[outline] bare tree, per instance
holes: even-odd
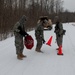
[[[54,0],[51,0],[50,3],[50,12],[53,13],[54,13]]]
[[[63,1],[59,0],[56,0],[55,3],[55,7],[56,13],[58,13],[62,11],[63,11]]]

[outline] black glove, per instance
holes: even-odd
[[[28,35],[30,34],[26,33],[27,36],[30,36]]]
[[[43,39],[42,40],[44,45],[44,43],[47,42]]]
[[[24,32],[20,26],[17,28],[21,31],[19,33],[23,36],[28,35],[26,36],[30,35],[25,32],[25,30]]]
[[[67,30],[63,30],[62,36],[63,35],[65,35],[66,31]]]
[[[25,37],[28,36],[30,35],[27,33],[25,33]]]

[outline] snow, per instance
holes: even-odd
[[[53,35],[52,43],[52,44],[53,45],[49,46],[45,44],[44,43],[41,49],[44,53],[38,53],[35,51],[36,43],[36,42],[34,34],[34,30],[30,32],[28,32],[34,39],[34,43],[35,43],[33,48],[31,49],[33,50],[29,50],[25,48],[24,49],[24,54],[27,55],[27,58],[25,58],[22,60],[18,60],[16,57],[16,53],[14,43],[14,37],[9,38],[3,41],[0,41],[0,75],[75,75],[75,32],[74,34],[75,30],[75,26],[74,25],[75,23],[65,23],[63,24],[64,28],[65,30],[66,28],[66,35],[64,35],[63,40],[63,51],[64,55],[62,56],[57,55],[57,49],[56,51],[57,45],[55,42],[56,37],[55,39],[54,27],[53,26],[53,30],[49,31],[45,30],[47,31],[44,31],[44,35],[46,35],[44,37],[47,42],[51,35],[52,37]]]

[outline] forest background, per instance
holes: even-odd
[[[0,41],[5,39],[11,36],[13,36],[13,27],[16,22],[23,16],[21,15],[25,15],[27,16],[27,20],[25,30],[27,31],[31,31],[29,30],[35,29],[35,28],[37,24],[37,22],[40,16],[48,16],[48,18],[50,18],[54,24],[54,17],[57,15],[61,18],[63,23],[75,22],[75,12],[71,12],[66,9],[65,11],[63,6],[64,2],[61,0],[0,0]]]

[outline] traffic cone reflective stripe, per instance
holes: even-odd
[[[57,55],[63,55],[62,50],[62,46],[59,46],[58,52]]]
[[[53,36],[52,35],[46,44],[50,46],[51,46]]]

